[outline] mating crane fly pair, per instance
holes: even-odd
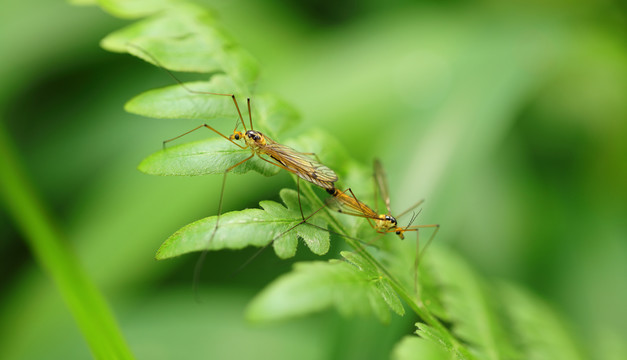
[[[334,171],[311,157],[316,155],[312,153],[302,153],[279,143],[253,128],[250,97],[247,101],[250,129],[246,127],[238,102],[234,94],[207,92],[190,89],[168,70],[153,56],[139,46],[128,44],[149,58],[156,65],[168,73],[183,89],[193,94],[231,97],[238,114],[239,120],[232,134],[228,137],[207,124],[203,124],[178,136],[164,141],[163,146],[172,141],[180,138],[204,127],[211,130],[240,148],[251,150],[251,155],[239,162],[225,169],[220,195],[215,227],[209,239],[210,244],[218,228],[227,173],[248,161],[256,155],[262,160],[287,171],[298,177],[324,189],[332,197],[324,205],[305,218],[300,203],[300,190],[298,190],[298,198],[302,221],[277,237],[272,239],[271,243],[287,232],[292,230],[297,226],[307,223],[307,220],[327,206],[333,207],[341,213],[366,219],[371,227],[379,234],[394,233],[404,240],[404,232],[415,231],[418,239],[418,231],[422,228],[436,228],[425,247],[430,243],[439,229],[439,225],[412,225],[418,214],[413,215],[408,225],[404,227],[400,227],[395,217],[391,215],[390,201],[386,177],[380,162],[375,159],[374,166],[374,176],[376,181],[375,192],[375,202],[377,190],[382,194],[387,210],[387,214],[382,214],[358,200],[350,188],[344,191],[337,190],[334,184],[339,179]],[[421,201],[399,215],[400,217],[420,205]],[[236,130],[240,122],[244,128],[244,132]],[[239,145],[238,140],[244,140],[244,145]],[[269,156],[273,161],[267,159],[261,155]],[[204,251],[199,262],[204,258]],[[418,265],[419,255],[415,260]]]

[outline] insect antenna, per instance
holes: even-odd
[[[422,209],[418,211],[418,213],[413,212],[409,222],[407,226],[406,226],[404,230],[407,230],[413,223],[417,218],[420,213],[421,213]]]

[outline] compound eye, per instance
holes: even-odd
[[[399,235],[401,234],[401,231],[396,231],[396,234]]]
[[[240,135],[239,134],[235,134],[234,137],[237,141],[238,140],[240,139]]]

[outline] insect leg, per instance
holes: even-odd
[[[167,143],[180,138],[193,132],[204,127],[213,131],[222,137],[234,144],[242,149],[246,148],[246,146],[243,146],[235,142],[228,137],[223,134],[212,127],[206,124],[202,124],[193,129],[175,137],[170,139],[166,140],[163,141],[163,148],[165,149]]]
[[[254,151],[249,157],[226,169],[223,176],[222,185],[219,199],[218,208],[218,212],[215,225],[211,235],[207,243],[207,247],[201,254],[195,265],[193,281],[193,286],[194,294],[197,295],[197,284],[199,283],[200,275],[200,270],[201,270],[206,256],[212,241],[216,233],[219,226],[219,222],[222,209],[223,197],[226,181],[227,175],[231,170],[249,160],[255,155]]]

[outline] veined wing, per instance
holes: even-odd
[[[333,197],[327,199],[327,204],[331,207],[340,212],[345,214],[362,217],[374,219],[378,219],[378,214],[368,206],[364,203],[358,200],[350,193],[342,192],[338,190]]]
[[[339,179],[334,171],[307,155],[299,152],[287,146],[271,141],[267,141],[267,144],[260,151],[277,161],[290,171],[305,180],[327,189],[333,189],[333,183]]]
[[[388,189],[387,177],[381,163],[378,159],[374,159],[374,173],[376,181],[378,187],[382,197],[384,201],[389,215],[391,212],[390,199]]]

